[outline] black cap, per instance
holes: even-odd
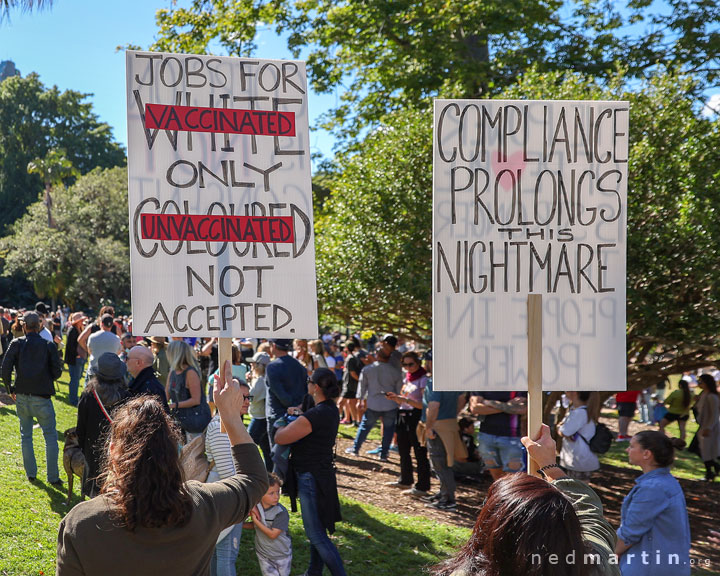
[[[382,342],[389,344],[391,347],[395,347],[397,345],[398,341],[397,337],[392,334],[385,334],[382,339]]]
[[[429,350],[424,353],[422,360],[430,361],[432,362],[433,358],[432,357],[432,349]]]
[[[112,315],[108,314],[104,314],[101,318],[101,322],[103,326],[108,327],[112,327],[114,323],[114,319]]]
[[[36,303],[35,307],[35,311],[40,314],[45,315],[47,315],[49,311],[48,310],[47,306],[41,301]]]
[[[293,343],[293,339],[269,339],[269,342],[275,345],[279,349],[284,351],[288,351],[292,349]]]

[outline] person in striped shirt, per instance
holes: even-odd
[[[231,444],[227,434],[221,431],[219,411],[213,418],[207,427],[205,444],[206,454],[209,462],[214,463],[207,481],[211,482],[221,480],[232,476],[236,474],[231,448]],[[242,533],[242,523],[239,523],[220,533],[211,564],[211,576],[236,576],[235,566],[239,550],[239,546]],[[239,386],[244,398],[241,414],[246,415],[252,398],[246,383],[235,378],[233,379]]]

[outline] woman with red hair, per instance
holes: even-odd
[[[504,476],[491,485],[485,502],[479,514],[470,539],[455,556],[429,570],[433,576],[559,576],[620,576],[613,552],[616,541],[614,530],[603,517],[601,501],[595,492],[582,482],[569,478],[556,462],[556,446],[547,426],[543,425],[540,437],[534,441],[527,437],[521,438],[530,455],[538,464],[546,480],[522,473]]]

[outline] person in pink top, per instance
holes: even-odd
[[[402,354],[401,362],[406,374],[400,396],[388,396],[400,405],[396,423],[397,442],[400,459],[400,477],[389,485],[407,488],[402,493],[418,498],[428,497],[430,487],[430,465],[426,446],[421,445],[418,439],[416,430],[422,411],[419,407],[422,403],[422,398],[428,379],[426,370],[422,367],[418,354],[413,351]],[[417,481],[413,486],[413,465],[411,453],[411,448],[414,453],[416,462]]]

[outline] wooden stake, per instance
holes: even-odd
[[[539,434],[542,423],[542,313],[542,294],[529,294],[528,299],[528,435],[533,439]],[[528,465],[528,474],[536,475],[539,467],[535,461],[529,458]]]
[[[227,360],[232,364],[232,338],[218,338],[218,365],[221,375],[226,361]],[[221,419],[220,426],[221,432],[226,432]]]

